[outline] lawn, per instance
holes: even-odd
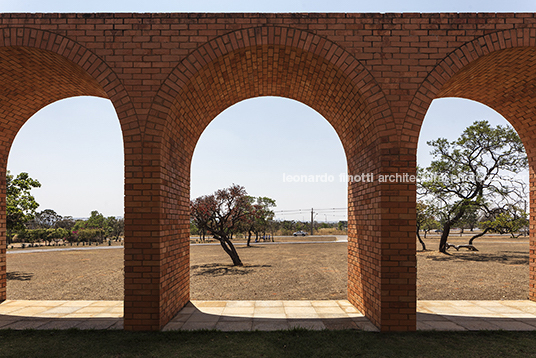
[[[308,358],[319,357],[484,357],[534,357],[536,350],[536,333],[524,332],[422,332],[385,334],[356,331],[309,331],[301,330],[266,332],[221,332],[209,331],[187,332],[135,332],[113,331],[79,331],[75,330],[55,331],[5,331],[0,331],[0,357],[165,357],[304,357]]]

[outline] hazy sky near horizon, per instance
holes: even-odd
[[[192,166],[191,197],[208,194],[219,188],[235,183],[245,186],[251,195],[273,197],[278,203],[276,210],[304,209],[304,214],[277,216],[284,219],[307,220],[310,208],[339,208],[347,206],[346,183],[338,178],[346,169],[346,161],[341,143],[331,125],[313,109],[293,100],[272,97],[247,100],[225,110],[211,123],[200,139],[194,155]],[[10,153],[8,168],[14,174],[25,171],[42,182],[42,188],[33,191],[40,205],[39,210],[50,208],[62,215],[81,217],[89,216],[90,210],[98,210],[106,215],[123,216],[123,153],[121,132],[115,111],[110,101],[91,97],[79,97],[59,101],[42,109],[27,122],[15,140]],[[536,12],[536,1],[452,1],[439,3],[431,1],[292,1],[174,1],[94,1],[88,2],[62,1],[0,1],[0,12],[507,12]],[[419,146],[419,165],[426,165],[430,159],[425,142],[440,136],[454,140],[472,121],[485,119],[494,124],[506,124],[505,120],[492,109],[471,101],[459,99],[441,99],[433,102],[422,128]],[[290,183],[284,180],[285,175],[331,175],[336,179],[331,183]],[[338,213],[321,213],[316,220],[343,221],[346,216]]]

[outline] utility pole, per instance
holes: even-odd
[[[313,229],[314,231],[313,221],[314,218],[313,215],[314,212],[312,207],[311,212],[311,234],[312,236],[314,234]]]

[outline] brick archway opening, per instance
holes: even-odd
[[[1,189],[0,210],[3,214],[0,223],[0,301],[6,300],[6,237],[5,214],[6,197],[5,184],[7,160],[14,139],[20,129],[33,114],[48,105],[62,99],[78,96],[92,96],[104,98],[108,98],[107,94],[102,85],[79,65],[64,57],[53,52],[36,48],[20,46],[0,47],[0,65],[2,69],[0,79],[0,98],[2,98],[2,110],[0,114],[0,185]]]
[[[75,225],[79,218],[86,218],[95,210],[107,217],[123,216],[123,187],[124,157],[121,131],[115,110],[110,100],[97,97],[77,96],[54,102],[35,113],[22,127],[15,138],[10,151],[7,167],[12,176],[25,171],[41,183],[41,188],[30,191],[39,205],[35,213],[52,210],[64,219],[59,223],[45,222],[41,220],[26,222],[27,234],[40,232],[33,230],[62,228],[75,231]],[[91,246],[87,248],[87,241],[72,237],[64,241],[36,241],[31,235],[26,239],[8,243],[7,262],[7,300],[18,300],[100,300],[123,301],[123,273],[124,267],[121,241],[108,242],[109,236],[96,240],[91,238]],[[16,272],[28,272],[32,278],[25,281],[18,280]],[[107,251],[87,249],[104,247],[117,248]],[[27,246],[25,250],[9,250],[23,245]],[[37,251],[41,251],[28,256],[24,253]],[[100,277],[96,281],[91,277]],[[57,252],[46,252],[51,249]]]
[[[264,240],[256,242],[254,233],[251,238],[253,248],[247,248],[240,232],[234,243],[246,267],[245,271],[231,267],[229,258],[210,235],[198,245],[197,235],[191,235],[196,239],[191,251],[191,300],[252,300],[343,300],[347,298],[347,254],[341,256],[342,251],[347,251],[347,244],[343,242],[324,243],[332,239],[315,230],[315,236],[289,238],[293,231],[303,230],[309,232],[311,206],[315,208],[315,222],[347,220],[346,210],[337,212],[324,210],[316,214],[320,208],[347,208],[347,189],[346,178],[341,179],[339,174],[346,174],[347,165],[340,141],[332,126],[320,115],[311,108],[301,103],[281,97],[256,97],[238,103],[220,113],[203,132],[196,146],[192,162],[191,185],[192,198],[213,193],[217,189],[236,183],[245,186],[249,195],[270,197],[276,200],[275,221],[293,220],[307,223],[306,228],[296,227],[291,231],[279,234],[279,225],[275,225],[275,244],[312,241],[323,241],[312,245],[266,245]],[[332,177],[332,181],[285,180],[282,176],[313,175],[323,174]],[[260,282],[263,288],[250,295],[247,291],[248,286],[256,287]],[[211,288],[207,288],[204,284],[208,279],[215,283]],[[220,280],[228,286],[224,291],[219,285]],[[299,213],[288,210],[297,208],[305,209]],[[265,250],[275,254],[270,258],[266,257]],[[315,262],[314,268],[301,262]],[[206,246],[208,239],[216,246]],[[273,234],[274,230],[267,229],[266,234]],[[229,274],[218,274],[228,270]]]
[[[534,84],[536,80],[536,47],[514,47],[494,51],[483,55],[462,66],[461,64],[467,60],[457,61],[452,74],[448,77],[443,77],[441,85],[435,84],[439,89],[434,98],[456,97],[472,100],[485,105],[496,111],[512,125],[519,135],[524,145],[529,161],[530,205],[530,218],[529,281],[529,300],[536,300],[536,269],[532,263],[536,260],[536,252],[533,228],[536,218],[536,182],[534,173],[536,154],[536,132],[531,123],[536,112],[536,88]],[[440,77],[430,76],[436,79]]]
[[[391,129],[388,108],[382,107],[382,94],[374,91],[373,78],[358,74],[359,82],[354,82],[356,73],[347,74],[340,68],[319,55],[293,47],[280,45],[260,45],[240,48],[221,56],[201,67],[188,79],[181,78],[182,84],[173,88],[177,95],[171,99],[167,91],[161,103],[170,102],[165,118],[153,111],[153,116],[160,118],[165,130],[159,148],[160,164],[152,169],[154,178],[166,186],[154,210],[161,219],[159,229],[162,234],[152,245],[159,247],[159,263],[151,269],[158,278],[149,286],[145,297],[136,292],[133,282],[139,278],[136,263],[125,271],[125,329],[161,329],[189,300],[190,273],[189,250],[189,235],[190,164],[194,148],[201,133],[217,114],[241,100],[261,96],[278,96],[293,99],[308,105],[326,118],[338,134],[346,154],[349,172],[354,174],[369,173],[379,174],[387,162],[379,160],[381,155],[390,153],[389,149],[381,150],[382,140],[378,133]],[[384,330],[415,330],[415,314],[414,243],[408,239],[402,243],[381,228],[382,216],[395,206],[401,206],[400,211],[408,210],[406,206],[395,203],[386,203],[379,198],[383,192],[401,190],[402,186],[386,185],[379,188],[376,183],[353,183],[348,190],[349,241],[348,246],[348,300],[377,326]],[[380,253],[392,243],[381,242],[388,237],[396,247],[408,247],[403,254],[408,256],[403,267],[382,266],[389,257]],[[356,68],[354,63],[345,63],[344,67]],[[408,308],[399,314],[401,306]],[[380,114],[378,107],[385,109]],[[160,124],[153,122],[156,129]]]
[[[528,250],[525,247],[527,240],[511,240],[510,235],[498,237],[496,233],[489,233],[475,240],[474,245],[481,252],[472,252],[462,248],[458,251],[453,248],[448,250],[454,255],[446,261],[436,257],[438,249],[438,240],[441,234],[434,232],[439,226],[430,231],[425,239],[422,231],[420,235],[426,245],[426,251],[422,252],[422,246],[418,241],[417,246],[419,284],[417,289],[419,306],[428,305],[422,301],[483,300],[517,300],[526,299],[528,291],[527,278]],[[458,139],[462,132],[476,121],[487,120],[491,127],[500,126],[511,127],[508,121],[492,108],[478,102],[462,98],[445,97],[434,100],[427,112],[421,130],[418,149],[418,163],[421,168],[427,167],[433,159],[430,153],[432,147],[427,145],[427,141],[445,138],[450,142]],[[452,228],[448,242],[455,245],[467,244],[472,236],[480,233],[480,223],[475,221],[474,231],[467,222],[460,231],[457,226]],[[482,270],[490,270],[500,276],[509,275],[508,282],[497,280],[482,282]],[[524,170],[517,178],[528,184],[528,171]],[[430,203],[425,196],[421,202]],[[527,261],[523,263],[525,256]],[[519,203],[521,209],[523,204]],[[448,276],[443,274],[449,272]]]

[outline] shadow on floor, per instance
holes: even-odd
[[[123,318],[58,318],[42,317],[26,316],[4,315],[0,315],[0,329],[26,330],[27,329],[45,330],[52,329],[95,329],[100,330],[119,329],[123,329]]]
[[[376,327],[347,301],[339,301],[194,301],[189,303],[165,326],[164,330],[201,330],[240,331],[262,331],[285,330],[299,328],[314,330],[340,330],[351,329],[371,331],[377,331]]]
[[[266,268],[273,267],[270,265],[256,265],[238,266],[219,264],[206,264],[204,265],[193,265],[191,268],[192,276],[207,276],[212,277],[228,275],[231,276],[246,275],[254,271],[255,268]]]

